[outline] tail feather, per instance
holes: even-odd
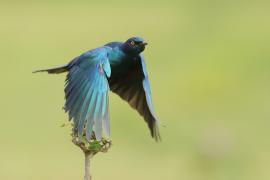
[[[50,74],[57,74],[62,73],[68,71],[68,66],[67,65],[63,66],[54,68],[47,69],[34,71],[33,73],[42,72],[48,72]]]

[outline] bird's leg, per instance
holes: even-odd
[[[90,162],[92,155],[92,153],[90,152],[85,151],[84,153],[85,155],[85,171],[84,180],[91,180],[92,178],[91,179],[90,166]]]

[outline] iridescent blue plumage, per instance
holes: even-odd
[[[152,102],[149,82],[143,55],[141,53],[145,48],[146,44],[142,38],[137,37],[133,37],[124,42],[115,42],[109,43],[102,47],[91,50],[75,58],[68,64],[64,66],[45,70],[37,71],[38,72],[45,71],[49,73],[56,73],[69,72],[66,79],[65,94],[66,102],[64,107],[66,112],[68,112],[70,120],[73,120],[74,124],[74,131],[80,135],[86,134],[87,139],[90,140],[93,131],[98,141],[102,138],[102,131],[109,138],[110,132],[108,101],[108,93],[109,89],[120,96],[124,100],[126,101],[143,116],[148,125],[152,136],[158,141],[160,137],[158,129],[158,121],[155,115]]]

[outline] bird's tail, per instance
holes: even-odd
[[[42,72],[48,72],[50,74],[57,74],[65,72],[69,71],[68,70],[68,65],[64,65],[66,66],[57,67],[48,69],[38,70],[33,72],[33,73]]]

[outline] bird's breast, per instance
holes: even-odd
[[[131,64],[130,61],[125,54],[121,51],[119,51],[116,49],[108,54],[108,56],[111,68],[112,75],[120,75],[125,74],[128,70]]]

